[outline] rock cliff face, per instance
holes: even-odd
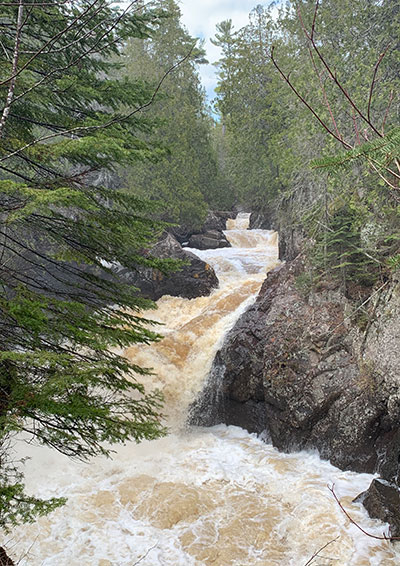
[[[399,370],[400,300],[399,283],[385,286],[370,305],[373,318],[366,335],[351,325],[349,317],[350,306],[338,290],[329,284],[307,297],[300,289],[298,277],[304,270],[300,258],[278,268],[269,274],[254,305],[250,307],[227,336],[224,346],[217,354],[207,387],[192,410],[192,423],[211,425],[220,422],[238,425],[258,433],[266,431],[275,446],[285,451],[316,447],[322,456],[341,468],[367,472],[377,471],[390,482],[399,481],[400,441],[400,374]]]

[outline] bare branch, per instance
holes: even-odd
[[[132,2],[127,6],[110,27],[105,30],[101,36],[97,39],[96,43],[85,51],[78,54],[78,56],[63,67],[54,68],[29,88],[14,98],[14,103],[16,102],[37,88],[50,78],[57,73],[62,73],[74,66],[85,57],[96,52],[95,48],[99,45],[101,41],[111,33],[130,9],[139,0],[132,0]],[[76,41],[70,44],[71,45],[84,39],[95,29],[99,26],[104,24],[105,20],[103,21],[83,35],[78,37]],[[102,3],[90,16],[89,21],[95,17],[104,7]],[[103,47],[103,50],[118,42],[120,38],[116,38]],[[60,50],[52,50],[44,53],[55,53]]]
[[[295,94],[310,111],[326,131],[348,149],[352,149],[352,146],[342,139],[336,135],[336,133],[331,130],[319,116],[314,110],[311,106],[297,90],[292,83],[290,79],[289,75],[286,76],[277,63],[274,57],[274,52],[275,46],[272,46],[271,53],[270,57],[274,65],[280,74],[290,87]]]
[[[338,79],[336,74],[331,69],[325,58],[320,51],[313,37],[309,36],[314,50],[325,67],[330,75],[334,82],[343,94],[355,111],[371,128],[380,138],[382,135],[375,127],[371,122],[358,107],[347,91]]]
[[[396,540],[400,540],[400,537],[394,537],[386,535],[385,533],[381,536],[374,535],[368,532],[361,527],[349,514],[344,508],[337,496],[334,489],[334,484],[330,486],[327,486],[332,495],[342,511],[350,522],[358,528],[362,533],[371,538],[378,540],[392,541]]]
[[[132,566],[136,566],[145,559],[152,550],[157,547],[158,543],[155,544],[147,550],[145,554],[138,559]]]
[[[331,540],[324,545],[317,551],[312,555],[310,559],[306,562],[304,566],[310,566],[315,558],[319,557],[321,552],[330,545],[337,541],[340,537],[341,536],[337,536],[336,538]]]
[[[309,46],[309,52],[312,63],[315,71],[319,79],[320,84],[324,99],[324,101],[329,113],[336,133],[339,139],[343,140],[344,138],[340,133],[334,116],[329,101],[322,79],[322,73],[319,73],[311,48]]]
[[[316,5],[315,7],[313,20],[311,34],[311,39],[313,39],[315,30],[316,20],[318,12],[319,4],[319,0],[316,0]]]
[[[68,31],[75,26],[77,22],[83,18],[86,14],[90,13],[90,11],[100,0],[93,0],[93,2],[82,12],[75,17],[66,27],[61,30],[56,34],[49,39],[22,67],[6,79],[0,82],[0,86],[6,84],[10,81],[12,81],[19,75],[50,45],[65,34]]]
[[[92,132],[101,129],[105,129],[117,123],[121,123],[129,119],[134,115],[150,106],[154,101],[162,85],[167,77],[190,57],[196,44],[193,44],[188,54],[167,70],[160,80],[149,101],[130,112],[125,116],[118,118],[114,118],[103,124],[95,126],[79,126],[59,132],[54,133],[38,138],[18,149],[0,159],[1,162],[16,156],[27,149],[39,143],[58,137],[77,134],[82,134],[86,132]]]
[[[368,120],[371,121],[370,111],[371,107],[372,97],[375,84],[376,80],[376,76],[380,65],[384,57],[390,46],[389,44],[384,51],[381,54],[375,66],[372,80],[369,95],[368,104],[368,108],[367,112]]]

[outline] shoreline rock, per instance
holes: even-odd
[[[398,338],[400,334],[400,282],[395,280],[386,286],[369,304],[371,319],[366,330],[351,323],[349,314],[355,306],[344,297],[335,283],[327,281],[311,293],[304,289],[301,276],[305,273],[302,259],[299,255],[295,260],[279,267],[269,273],[254,304],[244,313],[229,333],[215,359],[208,382],[202,394],[192,407],[190,423],[207,426],[221,423],[238,425],[250,431],[266,435],[279,450],[289,452],[304,449],[317,449],[321,456],[340,468],[361,472],[377,472],[396,489],[400,482],[400,354]],[[380,495],[381,507],[386,508],[394,494],[384,489]],[[393,529],[400,520],[400,507],[390,520]]]
[[[179,270],[166,275],[156,269],[139,267],[136,273],[124,269],[116,270],[116,274],[124,280],[140,289],[142,296],[156,301],[164,295],[177,296],[190,299],[209,295],[219,284],[218,279],[212,267],[190,252],[184,250],[177,240],[171,234],[167,235],[149,251],[149,255],[162,259],[170,258],[180,260],[184,262]]]
[[[208,230],[201,234],[195,234],[191,236],[188,242],[188,247],[202,250],[211,249],[215,249],[222,248],[231,247],[231,245],[227,239],[222,231],[216,230]]]

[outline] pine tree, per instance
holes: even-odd
[[[84,459],[99,454],[109,454],[108,443],[155,438],[164,432],[160,417],[161,399],[157,393],[147,393],[135,377],[147,371],[115,353],[132,343],[148,343],[158,338],[139,313],[153,305],[137,296],[136,290],[119,281],[110,267],[119,264],[132,270],[143,264],[168,269],[142,252],[163,228],[152,220],[149,207],[126,191],[103,186],[99,181],[118,166],[152,157],[157,149],[144,140],[152,125],[141,111],[154,99],[154,91],[141,80],[113,78],[122,44],[132,37],[145,37],[158,22],[158,15],[135,1],[125,10],[113,8],[111,2],[88,1],[72,2],[23,0],[0,3],[0,283],[2,291],[0,301],[0,527],[7,528],[21,521],[29,521],[61,504],[62,500],[40,501],[24,494],[22,473],[10,457],[13,435],[20,432],[71,457]]]

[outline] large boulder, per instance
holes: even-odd
[[[231,245],[224,235],[222,231],[216,230],[209,230],[204,233],[200,234],[195,234],[190,237],[188,244],[189,247],[198,249],[202,250],[209,249],[216,249],[220,248],[231,247]]]
[[[226,223],[229,218],[236,218],[237,212],[233,211],[209,211],[205,220],[202,226],[195,227],[186,225],[174,226],[169,228],[169,232],[178,240],[178,242],[185,245],[193,235],[198,235],[203,234],[209,231],[218,231],[222,236],[222,231],[226,229]],[[198,246],[190,246],[194,248]],[[198,249],[204,249],[203,247]]]
[[[123,279],[139,288],[144,297],[157,300],[164,295],[178,296],[191,299],[196,297],[209,295],[213,289],[218,287],[218,280],[212,267],[193,254],[184,250],[177,240],[170,234],[166,234],[164,238],[160,241],[149,251],[149,255],[162,259],[172,258],[183,262],[179,270],[166,275],[157,269],[139,267],[136,273],[121,268],[118,273]]]
[[[370,472],[382,467],[382,454],[391,452],[397,461],[400,446],[394,446],[399,424],[391,415],[391,388],[378,368],[357,353],[356,341],[348,315],[349,304],[333,283],[327,283],[316,292],[308,294],[304,288],[304,267],[300,258],[276,269],[269,274],[254,305],[248,309],[228,335],[214,362],[208,385],[192,410],[192,422],[199,424],[215,424],[219,422],[239,425],[253,432],[262,432],[266,429],[274,445],[282,450],[318,449],[321,455],[343,469]]]

